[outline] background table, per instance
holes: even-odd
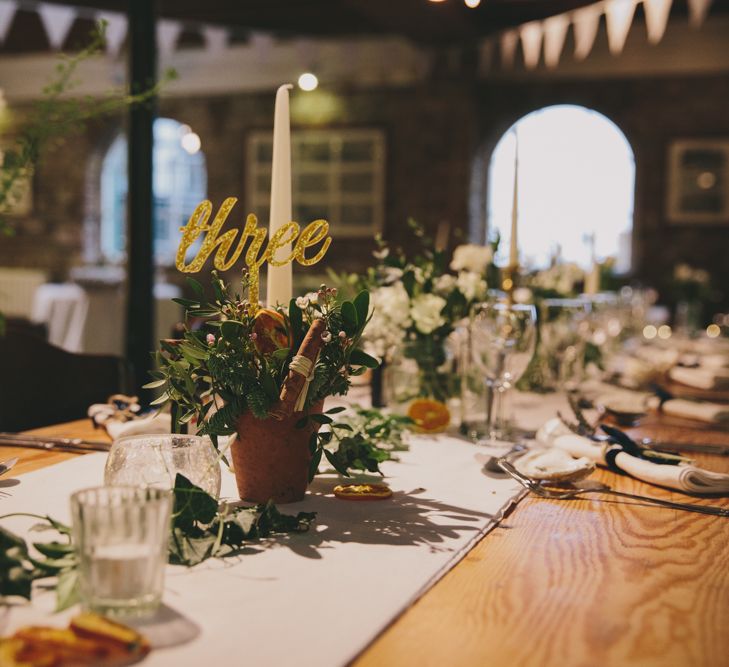
[[[726,666],[729,649],[729,519],[655,507],[597,494],[585,500],[556,501],[528,497],[459,564],[401,617],[354,663],[359,667],[390,665],[488,665],[492,667],[553,666]],[[636,432],[656,438],[729,444],[729,433],[706,428],[689,430],[685,422],[648,418]],[[15,470],[18,475],[78,455],[0,447],[0,460],[14,454],[22,457]],[[598,478],[621,490],[673,500],[687,500],[683,494],[660,489],[608,471],[599,471]],[[35,430],[39,434],[102,439],[106,437],[86,420]],[[696,454],[697,463],[718,471],[729,472],[729,457]],[[728,498],[710,498],[693,502],[729,506]]]

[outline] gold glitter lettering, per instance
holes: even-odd
[[[329,229],[329,224],[326,220],[320,219],[312,222],[304,228],[296,244],[294,255],[299,264],[306,266],[310,266],[315,264],[321,260],[326,253],[331,243],[331,237],[326,238],[320,250],[312,258],[306,258],[305,253],[306,248],[311,247],[323,240],[327,236]]]

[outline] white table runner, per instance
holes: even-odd
[[[310,533],[282,537],[265,544],[252,543],[248,555],[222,560],[210,560],[193,569],[169,565],[164,595],[165,619],[158,627],[145,630],[162,644],[171,634],[192,638],[186,643],[153,651],[144,665],[287,665],[324,667],[345,664],[363,650],[383,629],[467,553],[472,546],[497,523],[505,509],[523,494],[512,480],[485,475],[473,456],[486,450],[451,437],[415,437],[410,450],[401,454],[401,462],[387,462],[382,466],[395,497],[383,502],[347,502],[336,499],[329,493],[337,478],[332,476],[317,477],[305,501],[280,507],[284,512],[315,511],[319,513]],[[89,455],[19,477],[20,484],[2,489],[12,496],[0,499],[0,514],[19,511],[49,514],[65,522],[69,518],[68,497],[76,489],[101,484],[105,454]],[[0,609],[0,632],[4,635],[29,622],[63,625],[72,611],[52,616],[53,594],[41,593],[31,605]],[[32,519],[15,518],[2,521],[5,527],[25,536]],[[223,496],[236,496],[234,478],[224,471]]]

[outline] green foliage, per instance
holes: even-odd
[[[169,563],[193,566],[211,557],[223,557],[235,554],[248,542],[277,534],[307,531],[316,514],[301,512],[294,516],[280,513],[272,502],[254,507],[230,507],[225,505],[219,510],[217,501],[182,475],[178,474],[175,481],[173,517],[169,551]]]
[[[163,85],[176,77],[174,70],[168,70],[163,76],[159,84],[147,90],[128,93],[121,91],[111,91],[101,99],[91,96],[77,97],[69,95],[77,83],[75,79],[79,66],[86,61],[102,53],[105,40],[106,21],[99,21],[91,34],[89,44],[82,50],[72,56],[61,55],[52,79],[42,92],[43,96],[35,105],[25,123],[16,131],[12,145],[3,153],[0,168],[0,234],[11,234],[13,230],[5,215],[23,194],[25,184],[45,151],[61,144],[70,135],[80,130],[89,120],[113,113],[130,106],[145,103],[157,94]]]
[[[312,415],[301,420],[299,426],[304,427],[309,419],[328,426],[327,430],[312,434],[310,445],[312,460],[309,472],[310,481],[316,474],[323,455],[337,472],[348,477],[351,470],[360,470],[381,474],[379,464],[392,458],[393,452],[406,450],[405,435],[413,421],[407,417],[385,413],[377,409],[354,408],[353,412],[335,421],[332,415],[342,412],[345,408],[333,408],[323,415]]]
[[[287,313],[280,309],[277,313],[263,312],[238,294],[232,294],[228,286],[213,271],[212,280],[213,298],[208,299],[204,288],[198,281],[187,279],[195,298],[174,300],[185,307],[189,321],[204,322],[198,330],[187,329],[182,341],[162,341],[160,350],[156,355],[158,370],[152,373],[153,380],[145,387],[164,389],[155,404],[174,403],[182,422],[196,418],[199,433],[215,436],[234,434],[237,418],[249,410],[258,419],[265,419],[279,399],[282,386],[288,374],[290,362],[314,320],[323,319],[326,326],[323,343],[306,397],[305,412],[328,396],[347,394],[351,376],[378,365],[376,360],[357,348],[368,320],[369,294],[361,291],[352,301],[338,302],[336,291],[322,286],[313,298],[292,299]],[[241,283],[241,292],[246,293],[248,282],[245,274]]]
[[[33,542],[32,546],[37,555],[33,555],[25,540],[0,526],[0,598],[17,596],[30,600],[33,582],[37,580],[56,577],[56,612],[70,607],[78,601],[77,572],[77,560],[71,540],[70,527],[49,517],[30,514],[17,513],[6,515],[0,518],[7,518],[11,516],[28,516],[40,519],[44,522],[36,524],[30,530],[34,532],[53,531],[61,536],[62,541],[55,540],[48,542]]]

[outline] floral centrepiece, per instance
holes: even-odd
[[[354,282],[371,291],[372,319],[363,337],[365,349],[391,364],[400,356],[417,365],[417,386],[411,388],[410,394],[399,397],[403,402],[420,397],[444,402],[458,393],[452,369],[443,368],[447,361],[447,342],[475,302],[484,300],[487,295],[487,273],[492,265],[494,251],[491,245],[466,244],[458,246],[450,259],[445,250],[436,249],[419,224],[409,221],[420,248],[412,257],[401,250],[394,250],[382,241],[375,255],[378,263],[369,270],[365,278]]]
[[[146,386],[165,388],[155,404],[174,403],[180,424],[196,420],[198,433],[209,435],[216,443],[219,436],[237,434],[232,456],[236,460],[235,444],[246,440],[246,456],[260,445],[269,448],[263,452],[268,456],[286,439],[290,440],[290,451],[297,450],[297,470],[282,462],[281,474],[296,474],[305,487],[289,494],[273,494],[261,499],[286,502],[290,495],[301,496],[310,477],[310,462],[324,444],[316,435],[319,426],[332,423],[334,419],[321,412],[324,398],[347,394],[351,377],[377,365],[377,361],[358,347],[368,318],[369,294],[364,289],[351,301],[338,302],[336,289],[323,286],[311,296],[291,300],[288,308],[261,308],[239,294],[231,294],[226,284],[213,272],[213,299],[207,299],[202,284],[188,277],[189,284],[197,298],[176,300],[186,308],[188,320],[202,323],[196,328],[187,328],[182,341],[164,341],[156,359],[160,370],[153,372],[155,380]],[[300,368],[302,351],[313,340],[316,353]],[[292,377],[296,384],[296,406],[285,400],[286,389],[293,390]],[[241,490],[241,474],[252,474],[236,464],[236,476]],[[242,293],[246,294],[247,278],[245,273],[241,285]],[[296,444],[303,439],[303,449]]]

